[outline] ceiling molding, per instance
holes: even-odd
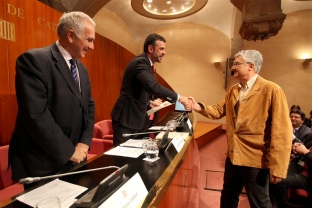
[[[73,11],[81,11],[87,14],[91,17],[93,18],[99,10],[103,7],[109,2],[112,0],[87,0],[89,1],[83,0],[78,0],[78,1],[74,6],[72,10]]]

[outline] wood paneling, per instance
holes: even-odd
[[[194,138],[191,138],[191,141],[185,156],[181,165],[169,186],[160,202],[157,206],[158,208],[177,207],[198,207],[199,203],[199,177],[200,165],[199,152]]]
[[[13,39],[8,40],[4,38],[0,38],[0,42],[2,49],[0,52],[0,62],[1,66],[0,75],[0,100],[1,104],[0,113],[0,145],[8,144],[15,124],[15,119],[17,112],[17,106],[15,94],[15,66],[16,58],[23,52],[29,49],[34,48],[43,47],[51,44],[57,40],[56,26],[61,13],[58,12],[36,0],[21,1],[17,0],[0,0],[0,21],[7,21],[14,29],[11,35]],[[132,58],[134,58],[134,54],[108,39],[96,33],[96,38],[94,44],[96,49],[88,51],[85,58],[81,60],[87,68],[89,73],[92,86],[92,94],[96,104],[96,113],[95,118],[96,122],[105,119],[110,119],[110,113],[113,106],[118,97],[124,70]],[[171,88],[163,79],[158,78],[159,83],[171,89]],[[166,115],[167,110],[173,110],[169,108],[164,112],[160,112],[160,115]],[[7,26],[8,24],[3,24],[1,30],[3,33],[3,25]]]
[[[9,93],[9,77],[8,62],[6,53],[8,50],[7,42],[6,37],[7,39],[7,34],[6,29],[8,26],[6,19],[6,2],[2,0],[0,2],[0,37],[1,53],[2,51],[6,52],[2,54],[0,56],[1,69],[0,70],[0,94],[4,94]]]
[[[0,146],[2,146],[8,144],[10,140],[12,132],[14,128],[15,121],[17,112],[17,105],[16,98],[15,94],[0,94]]]
[[[38,47],[42,47],[44,44],[44,28],[37,23],[38,18],[43,16],[43,4],[36,1],[30,1],[6,0],[6,21],[15,26],[12,32],[13,37],[14,35],[14,40],[7,40],[8,49],[6,55],[8,58],[8,62],[9,70],[8,68],[9,80],[8,79],[9,87],[9,94],[15,93],[15,87],[14,83],[15,75],[15,61],[18,56],[23,52],[28,49]]]

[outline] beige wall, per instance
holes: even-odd
[[[264,59],[264,63],[260,75],[280,85],[285,92],[288,101],[289,107],[294,104],[298,104],[307,116],[312,109],[312,62],[306,67],[303,66],[301,57],[304,53],[309,54],[312,58],[312,10],[306,10],[288,14],[281,30],[276,36],[262,42],[260,41],[254,42],[244,41],[244,48],[249,49],[256,49],[262,52]]]
[[[194,96],[196,100],[201,101],[207,104],[213,104],[219,101],[225,94],[223,74],[226,66],[225,59],[231,55],[231,49],[232,41],[222,33],[215,29],[206,26],[187,23],[181,23],[168,26],[158,31],[151,31],[162,35],[167,39],[166,48],[166,55],[161,64],[156,64],[157,71],[179,94],[187,96],[190,95]],[[302,60],[299,59],[302,53],[309,53],[312,57],[312,10],[306,10],[293,13],[288,15],[281,30],[278,35],[263,41],[243,41],[243,49],[255,49],[260,51],[264,57],[264,64],[260,74],[265,78],[275,82],[283,88],[286,94],[289,106],[296,104],[300,105],[307,115],[312,108],[312,86],[311,82],[312,76],[312,63],[307,67],[302,67]],[[142,50],[142,42],[137,46],[129,33],[125,24],[115,15],[107,10],[96,18],[98,33],[114,41],[135,54],[139,54]],[[198,121],[207,121],[212,122],[225,123],[224,119],[213,121],[198,115]],[[230,77],[228,84],[236,83],[236,80]],[[237,32],[237,27],[232,29]],[[220,64],[214,64],[214,62],[220,62]],[[241,15],[236,15],[238,19]]]

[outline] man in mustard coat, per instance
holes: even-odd
[[[246,191],[251,208],[259,207],[268,208],[272,207],[269,196],[269,181],[272,183],[279,183],[281,179],[286,177],[290,156],[292,140],[292,128],[289,116],[289,110],[286,98],[284,93],[280,86],[261,77],[258,74],[261,68],[263,61],[262,55],[258,51],[252,50],[244,50],[237,53],[231,69],[234,77],[238,79],[239,83],[232,86],[227,92],[224,98],[217,104],[208,106],[202,103],[197,103],[193,97],[189,97],[192,101],[192,109],[205,116],[211,119],[218,119],[226,116],[226,130],[228,147],[225,165],[224,180],[223,188],[221,194],[221,208],[230,208],[238,206],[239,196],[244,186]]]

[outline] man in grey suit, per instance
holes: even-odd
[[[16,64],[16,77],[15,81],[18,106],[18,111],[16,121],[15,128],[10,141],[9,156],[9,164],[12,168],[12,179],[16,181],[22,178],[31,177],[44,176],[63,172],[69,169],[85,160],[91,142],[93,130],[94,122],[95,103],[91,96],[91,86],[87,70],[83,64],[77,60],[83,58],[88,50],[94,48],[93,42],[95,38],[95,23],[89,16],[81,12],[71,12],[63,14],[59,20],[57,27],[58,40],[52,45],[42,48],[29,50],[20,55],[17,59]],[[75,68],[75,78],[73,78],[72,71]],[[26,190],[30,186],[25,186]]]
[[[162,59],[165,54],[165,44],[166,40],[161,36],[157,34],[151,34],[145,39],[144,46],[144,52],[140,55],[136,57],[130,62],[125,70],[119,97],[116,102],[112,110],[111,115],[114,133],[113,140],[114,138],[114,146],[116,146],[123,142],[123,138],[122,134],[127,133],[137,133],[145,130],[146,126],[146,122],[148,122],[148,117],[146,111],[151,108],[158,106],[162,100],[154,98],[161,98],[172,103],[176,102],[178,100],[184,104],[187,109],[191,109],[191,103],[187,97],[178,95],[177,93],[166,88],[158,83],[154,76],[153,67],[155,62],[161,63]]]

